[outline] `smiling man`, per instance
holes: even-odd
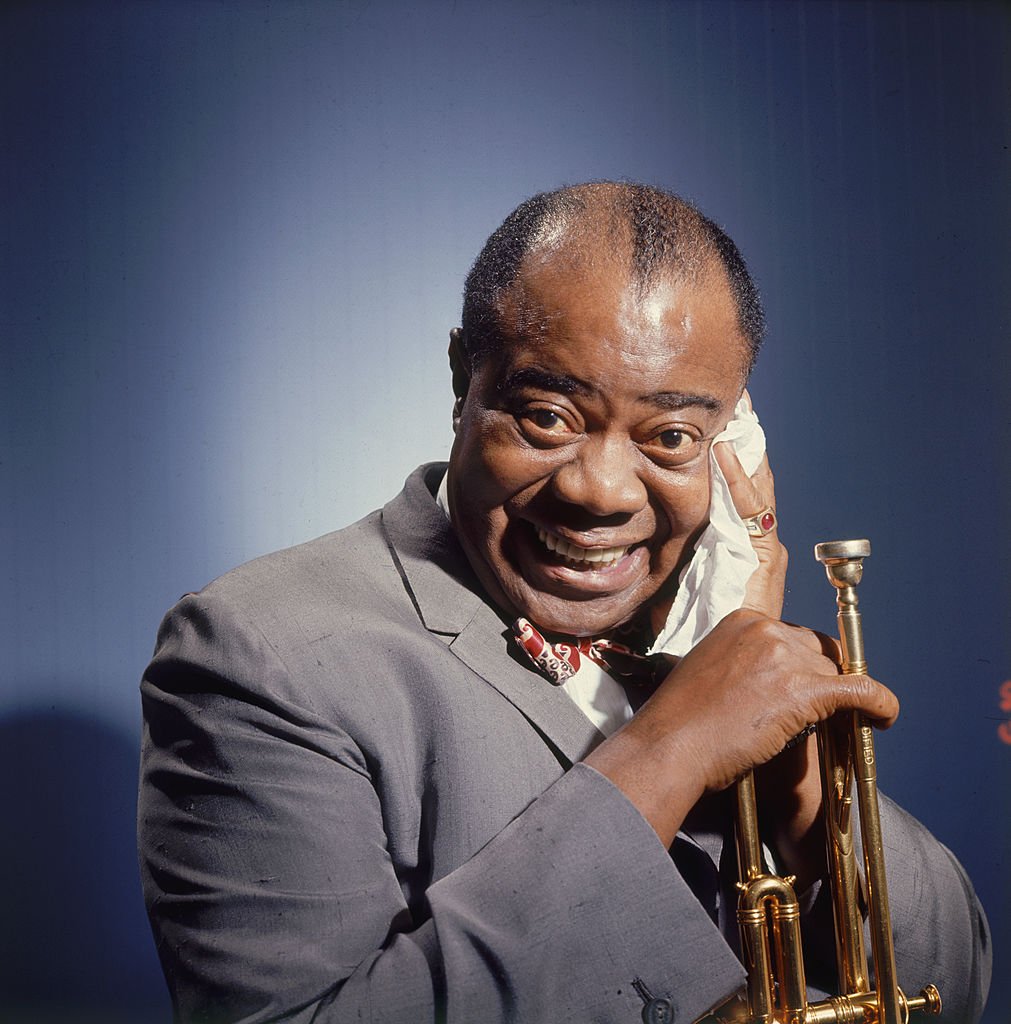
[[[856,708],[887,726],[898,713],[894,695],[869,677],[839,677],[832,643],[779,620],[786,558],[776,533],[772,476],[765,461],[750,478],[719,436],[735,414],[763,332],[758,296],[736,248],[723,232],[676,196],[642,186],[600,183],[539,195],[518,208],[492,236],[467,279],[462,329],[451,332],[455,441],[449,465],[422,466],[390,504],[350,528],[239,567],[168,614],[142,688],[146,723],[139,822],[144,891],[179,1021],[208,1021],[693,1022],[744,983],[734,916],[732,830],[724,790],[748,768],[763,767],[769,845],[778,865],[799,876],[812,986],[832,986],[831,912],[822,886],[820,790],[809,741],[784,749],[804,728],[841,708]],[[978,1018],[989,972],[985,921],[959,865],[921,826],[884,801],[899,979],[911,991],[931,980],[942,989],[951,1022]],[[716,459],[737,514],[749,522],[757,565],[742,603],[678,661],[643,656],[668,617],[683,570],[710,519]]]
[[[715,228],[705,234],[701,218],[680,238],[670,237],[666,260],[655,254],[649,268],[636,267],[634,226],[620,219],[624,191],[601,187],[584,191],[587,203],[619,207],[567,225],[566,210],[542,211],[540,229],[551,241],[529,240],[530,250],[508,287],[483,280],[486,264],[498,265],[493,253],[523,222],[525,209],[488,242],[492,249],[472,272],[463,333],[454,336],[451,352],[462,400],[449,476],[450,505],[461,543],[486,591],[501,607],[520,611],[548,630],[591,636],[631,620],[671,581],[707,520],[709,503],[708,445],[727,424],[743,389],[758,337],[746,338],[724,268],[713,249]],[[493,308],[478,310],[478,294]]]

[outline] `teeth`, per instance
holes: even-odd
[[[575,564],[611,565],[628,552],[629,547],[593,548],[586,548],[573,544],[542,529],[538,528],[537,532],[540,540],[550,550],[569,562]]]

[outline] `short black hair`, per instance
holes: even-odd
[[[724,269],[737,309],[738,322],[747,344],[746,374],[752,370],[765,333],[765,318],[760,297],[744,260],[732,239],[692,204],[673,193],[654,186],[631,182],[597,181],[540,193],[520,204],[490,236],[465,279],[461,345],[471,369],[486,353],[497,350],[503,342],[499,321],[499,302],[504,292],[515,282],[525,258],[540,244],[580,224],[604,225],[616,244],[630,248],[631,269],[635,279],[645,286],[663,270],[696,278],[716,263]]]

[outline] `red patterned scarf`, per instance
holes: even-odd
[[[643,655],[626,644],[608,639],[571,638],[551,643],[527,619],[519,617],[512,626],[518,644],[538,670],[556,685],[560,685],[578,671],[583,658],[587,658],[621,681],[643,684],[654,683],[660,670],[665,674],[672,666],[671,660],[661,655]]]

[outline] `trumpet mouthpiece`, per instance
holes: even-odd
[[[870,555],[871,551],[869,539],[852,539],[848,540],[829,541],[816,544],[814,550],[815,558],[820,562],[827,565],[839,561],[848,561],[861,559]]]
[[[814,552],[816,559],[824,565],[828,579],[837,589],[856,587],[862,579],[863,559],[870,555],[870,542],[864,538],[823,542],[815,545]]]

